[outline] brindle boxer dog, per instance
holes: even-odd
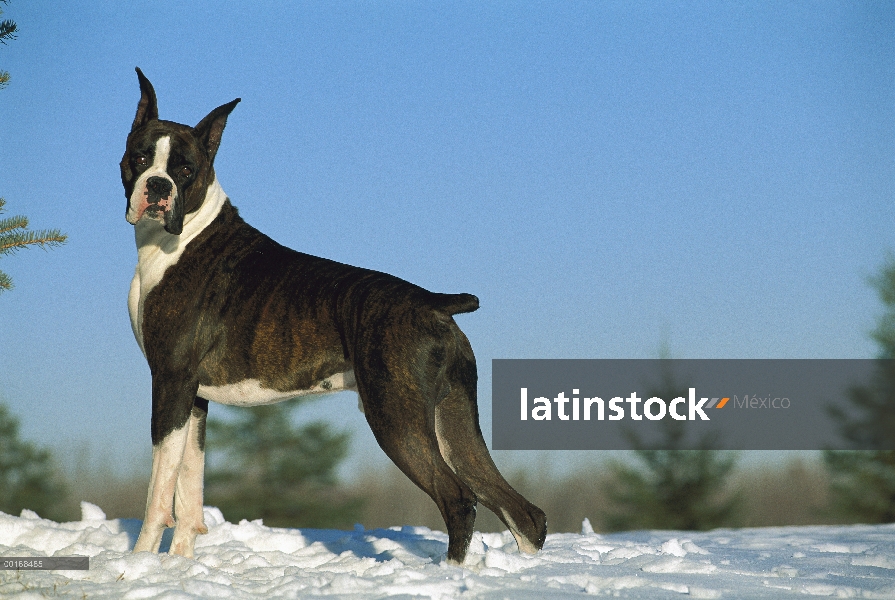
[[[470,294],[437,294],[390,275],[319,258],[283,247],[244,222],[218,183],[213,166],[226,121],[239,99],[214,109],[194,127],[158,119],[156,94],[149,80],[137,69],[142,94],[120,167],[127,202],[126,219],[135,226],[138,261],[128,300],[133,331],[151,369],[153,462],[145,519],[134,550],[157,552],[164,528],[174,526],[172,553],[192,557],[197,534],[208,532],[203,519],[204,442],[208,401],[244,406],[272,403],[302,395],[355,389],[377,442],[398,467],[436,502],[449,532],[447,560],[462,563],[472,537],[477,499],[497,514],[513,534],[520,550],[533,553],[542,547],[546,534],[546,516],[508,485],[492,461],[479,427],[476,394],[477,374],[472,347],[451,316],[478,309],[478,299]]]

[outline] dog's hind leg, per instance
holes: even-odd
[[[205,436],[208,401],[197,397],[187,425],[187,437],[181,466],[177,477],[174,500],[174,507],[176,522],[175,530],[171,546],[171,553],[193,558],[195,539],[198,534],[207,533],[203,515],[204,455]]]
[[[448,379],[451,384],[449,392],[436,407],[435,415],[437,439],[443,457],[464,483],[468,485],[482,503],[499,517],[512,533],[520,550],[529,553],[534,553],[542,547],[546,537],[546,516],[542,510],[529,502],[507,482],[494,464],[482,435],[479,425],[476,395],[476,377],[474,359],[466,337],[460,332],[458,354],[447,368]]]
[[[542,510],[529,502],[504,479],[491,458],[477,423],[473,418],[465,393],[454,388],[436,408],[436,429],[439,446],[445,459],[464,483],[470,487],[480,501],[500,518],[512,533],[520,550],[529,553],[534,553],[542,547],[546,536],[546,517]]]
[[[438,507],[447,527],[449,538],[447,557],[449,561],[459,564],[463,562],[472,537],[475,519],[476,498],[468,486],[452,471],[439,452],[434,429],[434,411],[417,391],[403,390],[380,394],[370,397],[359,379],[359,390],[365,406],[365,414],[379,445],[402,472],[431,497]]]

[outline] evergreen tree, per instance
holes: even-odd
[[[895,522],[895,451],[885,449],[895,447],[895,257],[889,257],[878,276],[871,280],[871,284],[877,291],[885,309],[871,335],[879,347],[879,360],[873,379],[868,385],[851,388],[848,399],[854,410],[853,415],[835,407],[830,410],[833,417],[839,421],[841,434],[856,450],[844,451],[825,451],[824,459],[831,476],[831,485],[836,509],[844,516],[864,522],[873,523]]]
[[[60,511],[60,505],[65,499],[65,486],[60,480],[50,451],[36,446],[19,438],[19,422],[4,405],[0,404],[0,511],[9,514],[18,515],[24,509],[33,510],[43,517],[54,518]]]
[[[209,456],[206,483],[206,502],[221,509],[227,519],[233,521],[262,518],[266,525],[281,527],[313,527],[318,528],[349,527],[359,518],[362,505],[361,499],[346,497],[337,488],[336,468],[348,452],[348,434],[333,433],[325,423],[317,422],[296,428],[291,421],[292,412],[305,398],[271,405],[239,409],[232,422],[209,419],[207,449]]]
[[[0,43],[6,46],[7,40],[15,39],[17,30],[17,24],[13,21],[8,19],[0,21]],[[1,89],[7,86],[10,79],[10,74],[5,71],[0,71],[0,89]],[[8,4],[8,0],[0,0],[4,4]],[[2,15],[2,10],[0,10],[0,15]]]
[[[11,253],[21,248],[31,245],[37,245],[44,248],[60,245],[66,241],[67,237],[58,230],[28,231],[28,218],[21,216],[15,216],[6,218],[0,218],[0,256]],[[5,273],[0,270],[0,292],[13,288],[11,278]],[[0,197],[0,213],[2,213],[6,201]]]
[[[607,516],[606,523],[609,530],[656,529],[703,530],[731,524],[731,518],[737,506],[737,499],[725,493],[725,487],[737,460],[736,453],[714,450],[715,440],[707,435],[700,440],[699,450],[685,450],[686,431],[684,423],[671,419],[662,419],[664,441],[651,447],[630,431],[628,436],[635,448],[636,466],[618,460],[610,462],[611,486],[607,493],[614,508]],[[670,369],[664,368],[659,386],[646,396],[666,398],[686,397],[688,391],[679,385]]]

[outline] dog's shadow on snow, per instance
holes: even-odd
[[[405,527],[399,530],[391,529],[379,529],[365,530],[358,527],[354,530],[314,529],[309,528],[297,529],[282,529],[303,537],[307,545],[319,543],[330,552],[337,556],[347,551],[359,558],[372,558],[379,562],[386,562],[396,557],[392,550],[376,548],[376,540],[389,540],[395,544],[384,544],[390,546],[398,545],[408,553],[421,558],[439,562],[444,558],[447,548],[446,543],[415,532],[412,527]],[[138,519],[119,519],[119,529],[128,535],[128,549],[132,551],[138,538],[143,522]],[[174,530],[170,528],[164,531],[159,552],[164,553],[169,552]]]
[[[379,562],[386,562],[398,557],[394,554],[394,546],[399,546],[408,553],[424,559],[440,562],[445,556],[447,548],[446,543],[415,532],[412,527],[404,527],[399,530],[391,529],[377,529],[365,530],[359,527],[353,531],[318,529],[298,529],[292,530],[303,536],[308,544],[319,543],[335,555],[339,555],[347,551],[359,558],[372,558]],[[394,543],[379,544],[392,547],[390,549],[377,548],[376,540],[388,540]]]

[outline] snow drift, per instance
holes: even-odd
[[[228,524],[217,508],[205,507],[205,518],[210,534],[198,537],[195,560],[164,554],[130,553],[142,523],[138,520],[109,520],[99,507],[83,502],[81,521],[57,524],[26,510],[18,517],[0,513],[0,556],[90,556],[89,571],[0,571],[0,598],[176,599],[213,598],[302,598],[322,595],[343,598],[527,598],[541,600],[592,595],[631,598],[762,598],[849,597],[895,599],[895,525],[790,527],[716,530],[708,532],[645,531],[606,535],[595,534],[586,519],[579,534],[550,534],[542,551],[534,556],[520,554],[510,533],[476,533],[464,566],[446,564],[447,534],[419,527],[366,530],[359,526],[353,531],[269,528],[257,521]],[[162,549],[171,541],[168,531]]]

